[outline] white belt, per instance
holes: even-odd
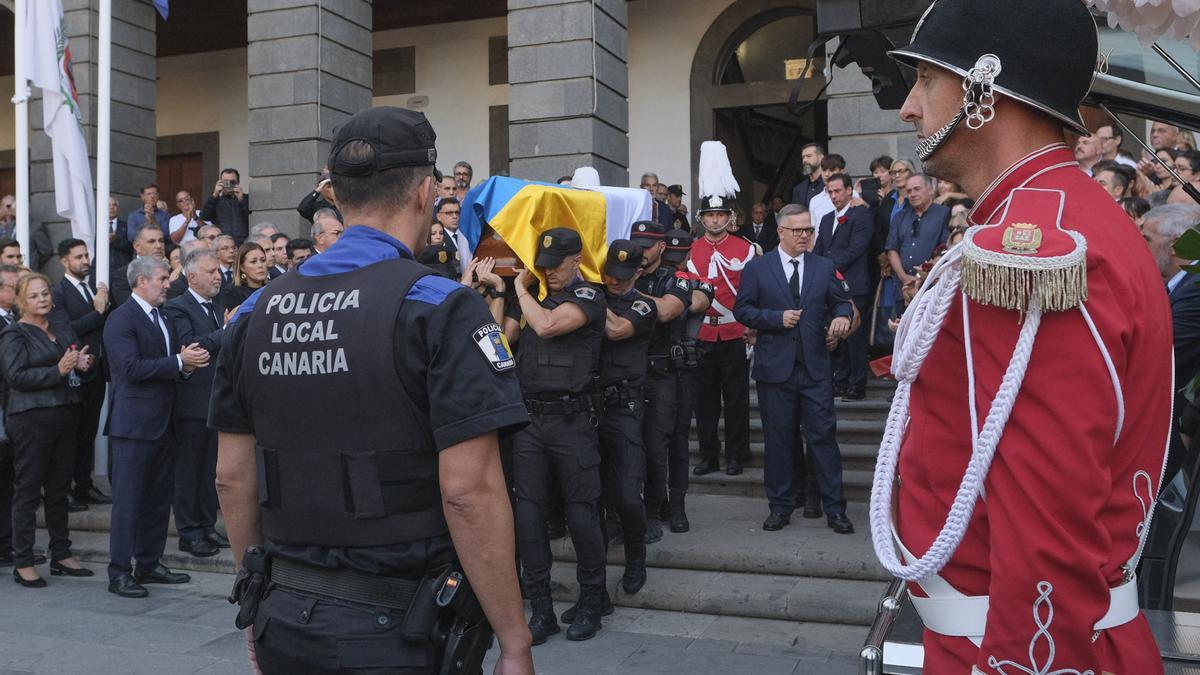
[[[957,597],[947,596],[924,598],[910,595],[912,603],[928,629],[941,635],[970,638],[974,641],[981,640],[985,633],[989,596],[967,596],[958,593]],[[1140,609],[1137,594],[1136,577],[1110,590],[1110,605],[1106,614],[1092,628],[1097,631],[1113,628],[1132,621],[1139,615]],[[919,586],[928,593],[926,585],[923,581]]]
[[[913,605],[928,629],[941,635],[969,638],[975,645],[980,645],[985,634],[989,602],[989,596],[967,596],[956,589],[940,575],[935,574],[921,580],[918,584],[928,597],[919,597],[909,594]],[[1134,620],[1141,613],[1137,595],[1136,574],[1131,576],[1121,584],[1110,589],[1110,605],[1108,611],[1092,628],[1097,631],[1113,628]],[[901,542],[893,520],[892,526],[893,538],[907,564],[913,564],[916,558]]]

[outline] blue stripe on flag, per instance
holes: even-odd
[[[467,238],[472,250],[477,248],[482,232],[483,222],[490,222],[520,190],[529,185],[543,185],[566,189],[571,189],[560,185],[523,180],[501,176],[494,176],[469,191],[461,207],[460,230]]]
[[[164,21],[168,20],[169,11],[168,0],[153,0],[153,4]]]

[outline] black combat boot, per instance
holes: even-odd
[[[592,638],[602,627],[601,612],[602,598],[608,596],[603,586],[582,586],[580,604],[571,625],[566,629],[566,638],[571,641],[580,641]]]
[[[529,622],[529,628],[531,633],[533,645],[540,645],[547,641],[548,636],[560,633],[560,627],[556,619],[551,596],[548,589],[539,589],[538,594],[533,596],[530,601],[532,613]]]
[[[643,587],[647,580],[646,563],[646,548],[644,543],[639,546],[627,544],[625,548],[625,554],[626,560],[624,573],[621,580],[621,586],[625,593],[630,595],[635,594]]]
[[[582,591],[576,603],[571,607],[565,610],[561,616],[562,623],[570,624],[574,622],[578,610],[582,603]],[[600,612],[602,616],[611,616],[614,612],[614,607],[612,604],[610,596],[606,589],[602,589],[602,595],[600,607]]]
[[[690,531],[690,524],[687,517],[685,509],[685,499],[683,493],[674,493],[670,495],[669,504],[669,528],[672,533],[683,533]]]

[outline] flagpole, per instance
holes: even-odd
[[[15,158],[16,162],[15,191],[16,227],[15,235],[23,254],[32,261],[32,254],[29,244],[29,197],[30,193],[29,174],[29,128],[28,101],[30,94],[28,83],[26,44],[28,37],[25,30],[27,6],[27,0],[15,0],[14,15],[14,96],[12,100],[15,105]]]
[[[96,206],[95,269],[94,282],[108,284],[110,273],[110,259],[108,203],[110,194],[111,106],[111,56],[112,0],[99,0],[98,53],[97,119],[96,156]]]

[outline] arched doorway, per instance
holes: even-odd
[[[727,146],[734,172],[742,188],[738,201],[745,213],[756,200],[768,201],[774,193],[789,198],[791,186],[798,180],[799,151],[806,142],[827,142],[826,102],[820,100],[800,118],[788,112],[787,99],[804,67],[808,49],[816,35],[815,0],[738,0],[717,17],[700,42],[691,69],[691,130],[692,166],[698,165],[700,144],[707,140],[720,140]],[[825,56],[823,49],[815,52],[814,61],[800,89],[800,101],[816,98],[825,83],[824,74]],[[692,193],[699,199],[695,182]]]

